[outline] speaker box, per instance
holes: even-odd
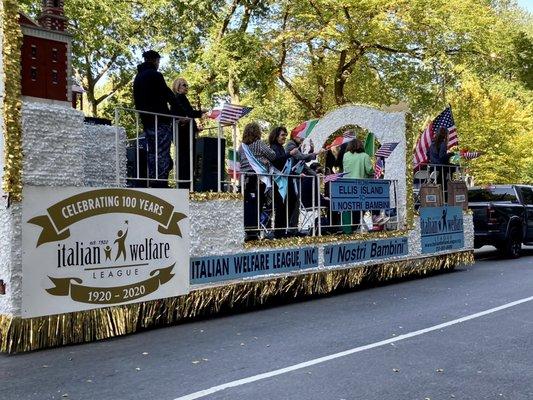
[[[137,154],[136,142],[134,142],[126,148],[127,164],[127,187],[139,187],[144,188],[148,187],[148,181],[144,178],[147,178],[147,156],[145,139],[143,137],[139,139],[139,148]],[[137,168],[139,168],[139,174],[137,177]]]
[[[464,181],[448,181],[448,204],[452,206],[460,206],[464,210],[468,210],[468,192],[466,184]]]
[[[198,192],[217,191],[218,175],[217,163],[218,159],[217,154],[218,142],[218,138],[206,137],[199,137],[196,142],[194,169],[194,191]],[[220,160],[221,180],[225,180],[225,139],[221,139]]]
[[[441,185],[437,184],[422,184],[420,188],[419,197],[420,195],[420,202],[422,207],[440,207],[443,205],[442,192]]]

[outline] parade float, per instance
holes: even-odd
[[[412,154],[415,137],[409,113],[405,111],[388,112],[361,105],[348,105],[334,110],[321,118],[310,136],[316,146],[322,146],[333,133],[346,126],[357,126],[372,132],[380,143],[398,142],[386,163],[385,179],[396,182],[394,191],[387,192],[387,200],[394,204],[396,220],[395,229],[338,235],[320,235],[245,242],[242,195],[238,192],[190,192],[184,189],[138,189],[126,187],[126,134],[120,126],[96,126],[85,123],[82,113],[64,104],[36,101],[21,94],[20,56],[21,30],[18,24],[16,1],[2,1],[2,69],[1,140],[3,152],[3,201],[0,213],[0,351],[12,353],[104,339],[220,313],[253,308],[273,301],[303,298],[401,278],[417,277],[473,262],[473,227],[471,215],[461,207],[446,205],[414,209]]]

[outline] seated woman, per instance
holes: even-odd
[[[259,167],[268,170],[269,162],[276,158],[276,152],[261,141],[261,127],[256,123],[253,122],[246,125],[243,132],[242,143],[239,148],[240,166],[244,181],[244,213],[245,241],[255,240],[259,238],[259,219],[258,208],[261,212],[264,202],[264,197],[265,185],[257,175]],[[243,144],[247,147],[253,157],[250,161],[247,156]]]
[[[349,142],[345,153],[343,157],[343,169],[346,173],[345,178],[358,179],[372,178],[374,173],[371,161],[370,156],[364,152],[364,146],[361,140],[357,138]],[[346,233],[351,233],[353,225],[360,225],[361,221],[361,212],[359,211],[348,213],[343,213],[343,231]]]

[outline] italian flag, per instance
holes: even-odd
[[[313,119],[304,122],[300,124],[291,131],[291,138],[293,138],[300,137],[298,138],[304,139],[308,137],[316,125],[318,123],[319,119]]]
[[[228,149],[226,164],[227,168],[227,172],[231,179],[235,176],[236,180],[237,179],[239,178],[240,174],[239,175],[240,169],[240,160],[238,151],[231,149],[229,151]]]
[[[344,135],[339,136],[332,141],[331,144],[326,147],[328,150],[333,147],[340,146],[351,141],[351,140],[355,139],[355,135],[348,133],[342,134]]]

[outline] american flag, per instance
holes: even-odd
[[[384,171],[384,159],[380,157],[378,157],[376,161],[376,163],[374,167],[374,177],[375,179],[379,179],[382,175]]]
[[[324,179],[324,183],[332,182],[337,180],[349,173],[347,172],[342,172],[340,173],[330,174],[325,176]]]
[[[484,153],[480,151],[475,151],[461,150],[459,153],[460,157],[461,157],[467,160],[471,160],[480,156]]]
[[[449,149],[458,144],[458,140],[457,131],[454,122],[452,112],[450,107],[447,107],[444,111],[435,118],[426,128],[419,139],[416,145],[414,157],[414,163],[415,167],[422,163],[427,163],[427,152],[435,135],[442,126],[448,130],[448,149]]]
[[[388,158],[392,152],[397,146],[399,142],[389,142],[383,144],[376,153],[375,156],[377,157]]]
[[[221,110],[213,110],[209,115],[209,117],[218,121],[223,125],[231,125],[235,124],[238,120],[248,114],[253,108],[244,106],[236,105],[227,103],[223,105]]]

